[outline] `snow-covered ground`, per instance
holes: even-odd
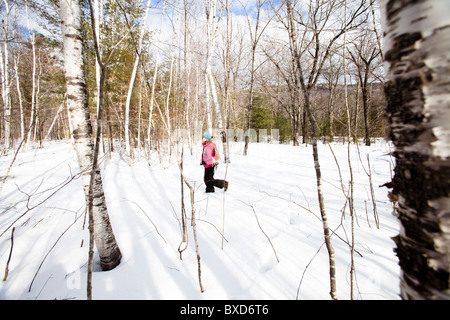
[[[192,154],[185,148],[184,165],[186,176],[195,188],[195,205],[202,280],[205,292],[199,292],[198,269],[192,228],[189,222],[189,244],[181,261],[177,250],[181,240],[180,223],[180,173],[175,159],[159,158],[155,152],[150,160],[132,160],[117,153],[101,161],[108,209],[113,229],[123,256],[121,264],[112,271],[101,272],[97,258],[93,278],[93,299],[330,299],[328,254],[325,245],[317,198],[316,180],[311,147],[273,144],[250,144],[248,157],[242,156],[243,143],[233,143],[231,147],[231,164],[221,163],[214,177],[230,180],[230,188],[225,194],[221,189],[212,194],[204,194],[203,167],[199,165],[201,149],[197,146]],[[80,178],[70,179],[79,171],[72,145],[68,142],[47,143],[44,148],[20,152],[0,194],[0,275],[2,279],[11,248],[11,232],[15,226],[14,243],[7,280],[0,282],[0,299],[85,299],[88,250],[87,222],[83,230],[85,219],[84,195]],[[399,268],[391,237],[398,233],[398,222],[392,214],[392,205],[387,198],[387,189],[378,187],[391,179],[392,162],[389,142],[379,141],[371,147],[359,146],[359,156],[355,145],[351,146],[351,162],[354,174],[355,238],[355,299],[399,299]],[[328,145],[319,144],[325,203],[330,227],[335,233],[332,238],[336,258],[337,294],[339,299],[350,299],[350,264],[351,222],[336,163]],[[347,158],[347,145],[333,142],[332,147],[338,160],[345,189],[349,187],[349,168]],[[380,228],[375,224],[367,170],[367,155],[369,155]],[[12,154],[0,158],[0,178],[4,176],[13,158]],[[189,193],[185,187],[185,203],[188,217],[191,211]],[[225,239],[222,249],[222,229]]]

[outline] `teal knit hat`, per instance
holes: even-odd
[[[202,136],[204,138],[208,140],[211,140],[212,138],[210,133],[209,132],[205,132]]]

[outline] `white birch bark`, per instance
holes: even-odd
[[[205,74],[206,92],[206,108],[208,125],[208,129],[211,134],[213,129],[211,108],[211,97],[212,97],[216,113],[219,128],[222,133],[223,129],[223,125],[221,112],[214,80],[212,73],[212,67],[211,67],[213,55],[215,44],[217,25],[215,17],[216,13],[216,0],[205,0],[205,9],[207,21],[207,53]]]
[[[191,153],[193,152],[192,148],[191,129],[191,120],[190,113],[191,109],[190,98],[190,89],[191,91],[190,83],[188,57],[188,46],[189,48],[188,39],[188,14],[187,1],[183,0],[184,8],[184,77],[185,87],[184,94],[185,110],[185,114],[186,126],[189,133],[187,138]]]
[[[450,96],[448,88],[450,81],[450,19],[447,0],[382,0],[382,16],[384,20],[384,54],[387,77],[385,89],[390,126],[390,139],[394,142],[396,163],[392,194],[398,198],[397,214],[401,224],[399,235],[393,239],[397,246],[396,251],[401,269],[400,286],[402,299],[450,299],[450,120]]]
[[[169,155],[171,155],[172,147],[172,133],[170,117],[170,113],[169,106],[171,90],[172,85],[173,71],[174,64],[175,60],[175,56],[172,56],[170,66],[169,82],[168,86],[167,99],[165,105],[166,124],[168,136],[168,145]]]
[[[64,58],[65,74],[67,90],[67,101],[73,132],[75,147],[80,168],[83,173],[82,178],[87,204],[88,202],[90,179],[93,161],[94,146],[94,142],[87,97],[86,84],[83,65],[83,50],[81,30],[81,11],[78,0],[60,0],[60,16],[63,23],[64,49]],[[108,270],[112,269],[120,263],[121,254],[113,233],[108,214],[106,204],[106,200],[104,195],[100,171],[97,167],[95,174],[93,190],[93,202],[94,232],[95,242],[100,258],[101,265],[103,270]]]
[[[101,43],[101,36],[100,27],[103,21],[102,9],[103,7],[103,0],[94,0],[93,8],[94,12],[95,32],[98,45]],[[97,90],[96,94],[97,102],[97,115],[100,111],[100,107],[101,103],[100,98],[100,91],[101,71],[100,66],[97,60],[95,60],[96,72],[96,82]],[[100,131],[100,136],[101,146],[98,150],[104,150],[103,145],[102,131],[102,127],[100,127],[101,133]],[[102,49],[99,45],[99,51],[102,55]]]
[[[59,116],[59,115],[63,109],[65,104],[66,99],[66,95],[65,95],[61,104],[56,114],[48,131],[44,139],[44,141],[50,140],[49,139],[50,135],[57,120]]]
[[[8,40],[9,23],[8,18],[11,8],[7,0],[4,0],[5,7],[5,11],[4,18],[2,21],[2,25],[4,34],[4,52],[2,68],[3,68],[3,78],[4,84],[2,88],[3,89],[4,111],[4,152],[7,153],[11,147],[12,142],[11,129],[11,99],[10,88],[9,65],[9,38]]]
[[[26,147],[27,149],[29,144],[32,137],[32,133],[34,133],[34,129],[36,124],[36,71],[37,67],[36,60],[35,32],[34,28],[31,30],[30,24],[30,20],[28,10],[28,1],[26,1],[26,7],[25,5],[27,20],[27,26],[30,37],[30,43],[31,41],[33,59],[32,80],[31,104],[31,110],[29,130],[28,130]],[[34,141],[34,134],[33,139]]]
[[[149,154],[150,156],[151,137],[152,115],[153,115],[154,103],[155,91],[157,75],[160,57],[160,50],[158,46],[153,76],[152,83],[151,92],[149,112],[149,121],[147,135],[148,142],[149,148]],[[162,34],[162,30],[163,26],[165,9],[166,5],[166,0],[163,1],[163,6],[162,10],[160,28],[159,33],[158,40],[159,44],[161,42]]]
[[[16,77],[16,86],[19,102],[20,120],[21,136],[21,140],[25,140],[25,120],[23,104],[22,93],[20,86],[19,65],[20,60],[20,56],[19,56],[14,59],[14,66]]]
[[[140,61],[140,55],[142,46],[143,38],[150,6],[150,3],[147,3],[143,20],[142,26],[143,26],[140,30],[138,38],[138,50],[139,52],[136,57],[128,89],[125,110],[125,129],[124,127],[125,135],[125,139],[126,151],[128,155],[131,155],[131,150],[129,130],[129,126],[130,106],[133,89],[136,76],[138,68]]]
[[[40,121],[39,117],[40,107],[39,101],[40,93],[40,81],[42,73],[42,65],[40,59],[40,53],[37,57],[37,64],[39,67],[39,72],[37,76],[36,82],[35,103],[35,119],[34,126],[33,141],[36,141],[37,136],[37,132],[39,125],[39,121]]]

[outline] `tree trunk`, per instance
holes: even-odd
[[[125,136],[125,141],[127,154],[131,157],[131,146],[129,130],[130,130],[129,126],[130,108],[132,93],[134,88],[134,84],[139,64],[140,64],[140,56],[141,52],[144,33],[144,29],[141,29],[138,36],[139,36],[138,41],[138,46],[137,50],[139,51],[136,55],[128,90],[127,95],[125,113],[125,130],[124,128]],[[146,24],[150,5],[151,4],[147,3],[143,20],[142,24],[145,26]]]
[[[371,145],[370,138],[369,117],[369,101],[368,97],[367,78],[367,74],[366,74],[362,85],[363,105],[364,120],[365,132],[365,143],[366,147]],[[357,118],[357,114],[355,114],[355,119]],[[355,129],[355,138],[356,136],[356,127]]]
[[[208,125],[209,134],[213,134],[212,130],[213,130],[210,96],[212,96],[219,128],[221,135],[224,131],[221,112],[214,80],[212,73],[212,68],[211,68],[216,35],[217,23],[215,22],[216,14],[216,0],[209,0],[205,2],[205,9],[207,21],[207,53],[205,74],[206,90],[206,102]]]
[[[255,77],[255,61],[256,51],[258,39],[258,30],[260,19],[259,20],[260,12],[261,7],[260,2],[258,2],[256,23],[255,27],[254,38],[253,37],[252,27],[249,21],[249,28],[251,40],[251,59],[250,82],[250,86],[248,96],[248,111],[246,123],[246,131],[249,132],[251,125],[252,108],[253,100],[253,93]],[[243,156],[247,156],[248,151],[249,137],[247,134],[245,137],[245,142]]]
[[[396,162],[393,194],[398,195],[398,206],[397,211],[401,226],[399,235],[394,238],[397,246],[396,251],[401,269],[401,297],[405,299],[450,299],[450,165],[450,100],[448,90],[450,79],[450,50],[450,23],[447,0],[384,0],[382,10],[385,22],[385,54],[387,77],[385,89],[390,126],[390,136],[395,146],[394,154]]]
[[[89,192],[90,178],[94,155],[94,143],[87,96],[86,84],[83,65],[83,61],[81,25],[81,12],[78,0],[60,0],[60,16],[63,23],[65,73],[67,92],[68,107],[72,124],[74,141],[79,165],[83,173],[82,177],[87,205]],[[96,167],[93,189],[94,236],[100,259],[101,265],[103,270],[108,270],[112,269],[120,263],[121,257],[121,253],[115,239],[110,222],[107,210],[105,196],[103,190],[100,170]]]
[[[313,152],[314,165],[316,174],[317,189],[319,206],[322,220],[325,242],[329,257],[330,297],[335,300],[337,299],[336,290],[335,263],[335,252],[331,242],[330,230],[328,224],[324,201],[322,186],[322,181],[317,142],[317,123],[312,112],[311,107],[309,92],[305,83],[302,66],[300,60],[299,52],[296,40],[293,15],[293,10],[291,0],[286,0],[288,18],[290,43],[294,61],[297,68],[295,76],[297,77],[297,82],[300,83],[304,98],[304,104],[311,126],[311,133]]]
[[[355,53],[349,50],[350,56],[355,65],[357,69],[357,76],[359,80],[361,87],[363,106],[364,119],[365,133],[365,146],[371,146],[370,138],[369,109],[370,108],[369,101],[369,79],[371,71],[371,65],[374,59],[382,52],[375,47],[374,46],[369,55],[365,53],[367,44],[366,45],[363,39],[360,44],[355,44]],[[357,123],[357,110],[355,111],[354,132],[355,141],[356,141]],[[355,100],[358,102],[358,99]]]
[[[25,140],[25,120],[23,102],[22,95],[22,91],[20,86],[20,82],[19,67],[20,56],[18,56],[18,57],[14,59],[14,64],[16,80],[16,84],[17,94],[19,102],[20,120],[21,136],[21,140]]]
[[[27,141],[26,148],[32,139],[34,143],[35,134],[33,134],[35,130],[36,124],[36,118],[37,112],[36,108],[37,102],[36,104],[37,94],[37,84],[36,80],[37,74],[37,68],[36,45],[36,37],[35,30],[30,28],[30,20],[28,12],[28,3],[26,3],[25,10],[26,8],[27,23],[28,31],[30,35],[30,39],[31,43],[33,57],[32,78],[31,106],[31,111],[29,129],[27,135]]]
[[[157,76],[160,57],[160,50],[158,46],[157,51],[157,52],[153,74],[152,85],[150,92],[151,92],[150,100],[149,113],[149,117],[147,135],[149,149],[149,153],[148,154],[150,159],[151,149],[151,132],[152,120],[155,98],[155,91]],[[163,3],[160,26],[158,42],[159,44],[161,41],[163,29],[164,16],[166,4],[166,0],[164,0]],[[147,83],[148,85],[148,80]]]
[[[99,44],[101,40],[100,26],[103,22],[103,0],[94,0],[94,6],[93,4],[95,24],[95,28],[96,40]],[[96,70],[95,76],[96,74],[96,87],[97,91],[96,93],[97,107],[97,116],[100,112],[101,107],[100,94],[101,70],[97,59],[95,64]],[[100,127],[100,140],[102,144],[102,150],[104,150],[103,141],[103,129],[104,128]],[[100,46],[99,50],[102,55],[102,49]]]
[[[2,66],[3,70],[3,75],[2,79],[4,83],[2,87],[3,91],[4,111],[4,153],[7,154],[12,145],[11,120],[11,114],[12,110],[11,103],[10,83],[9,74],[9,48],[8,31],[9,27],[8,18],[11,8],[6,0],[4,1],[5,7],[4,19],[2,19],[2,24],[4,35],[4,40],[3,38],[4,46],[4,54]]]

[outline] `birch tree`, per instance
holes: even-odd
[[[398,216],[401,225],[399,235],[395,237],[396,251],[401,269],[400,283],[401,297],[405,299],[450,299],[450,120],[450,96],[448,90],[450,79],[450,20],[447,0],[382,0],[382,13],[384,20],[384,54],[387,77],[385,88],[390,126],[390,137],[395,147],[394,155],[396,160],[395,175],[393,179],[393,194],[398,197]]]
[[[127,154],[131,156],[131,151],[129,129],[129,123],[130,109],[131,99],[132,95],[137,72],[140,61],[140,56],[144,34],[144,32],[149,11],[150,3],[146,3],[146,7],[141,29],[138,35],[138,43],[137,48],[138,52],[137,52],[132,72],[127,95],[125,113],[125,142]]]
[[[205,10],[207,21],[207,48],[206,67],[205,72],[206,94],[206,108],[208,125],[208,129],[211,134],[213,129],[211,108],[211,96],[214,105],[218,123],[219,129],[223,134],[223,130],[224,131],[221,112],[214,80],[212,73],[212,62],[215,45],[217,27],[216,16],[216,0],[205,0]]]
[[[258,0],[256,7],[256,14],[254,30],[253,29],[251,19],[247,13],[247,19],[249,28],[249,32],[251,44],[250,82],[249,86],[248,101],[248,112],[246,122],[246,129],[249,130],[250,126],[252,110],[253,98],[254,85],[255,81],[255,74],[256,68],[255,64],[256,60],[256,50],[258,43],[262,36],[265,29],[269,25],[270,20],[261,28],[260,22],[261,23],[260,19],[262,7],[265,3],[265,0]],[[246,156],[248,151],[249,136],[248,133],[245,137],[244,156]]]
[[[160,49],[158,45],[157,51],[153,73],[152,84],[150,92],[151,92],[150,101],[149,111],[149,115],[147,135],[149,150],[149,155],[150,157],[151,143],[151,132],[153,112],[155,101],[155,94],[156,82],[158,73],[158,69],[160,61]],[[158,40],[158,44],[161,43],[163,28],[165,8],[166,8],[166,0],[163,0],[163,4],[162,9],[160,26]]]
[[[34,140],[35,136],[33,133],[35,129],[37,118],[37,97],[38,93],[37,86],[37,67],[36,44],[36,36],[35,27],[31,28],[30,23],[29,11],[28,7],[28,2],[27,0],[25,5],[27,21],[27,26],[30,38],[30,43],[31,43],[33,59],[32,74],[32,80],[31,103],[31,114],[30,119],[29,130],[27,136],[27,148],[30,140]]]
[[[324,199],[322,187],[322,179],[319,158],[317,143],[317,123],[312,112],[309,95],[309,91],[305,83],[302,66],[300,62],[299,48],[298,47],[294,24],[293,11],[291,0],[286,0],[286,5],[288,21],[288,27],[291,49],[293,56],[292,58],[296,65],[296,73],[297,83],[300,83],[303,93],[305,101],[305,107],[311,126],[312,143],[314,164],[316,175],[318,199],[322,220],[325,242],[329,257],[330,295],[332,299],[337,299],[336,292],[335,261],[335,252],[331,242],[331,237],[324,203]]]
[[[16,54],[18,55],[14,58],[14,64],[16,83],[16,87],[19,104],[20,119],[21,137],[20,139],[23,140],[25,139],[25,123],[24,112],[22,95],[22,91],[20,85],[19,63],[20,61],[20,54]]]
[[[86,203],[89,203],[89,189],[94,157],[94,141],[87,97],[86,82],[83,64],[83,46],[81,24],[81,10],[78,0],[60,0],[60,16],[63,23],[62,25],[64,42],[64,62],[67,91],[67,101],[73,133],[76,153],[82,174]],[[102,270],[110,270],[117,266],[121,259],[121,253],[114,236],[108,214],[100,170],[96,166],[93,181],[93,197],[94,239],[100,258]]]
[[[11,85],[9,71],[9,41],[8,37],[9,29],[9,15],[14,4],[10,5],[7,0],[4,0],[5,10],[4,16],[2,20],[3,35],[3,52],[1,53],[2,57],[1,65],[2,71],[2,94],[4,106],[4,152],[7,153],[11,147],[12,143],[11,122],[11,113],[12,109],[11,104]]]
[[[354,44],[354,49],[349,51],[351,59],[356,67],[356,71],[361,87],[363,107],[365,131],[365,142],[366,146],[370,146],[370,134],[369,103],[370,87],[369,80],[372,75],[372,72],[374,68],[373,63],[375,59],[381,52],[374,43],[371,42],[370,35],[368,32],[363,33],[359,42]]]
[[[93,8],[94,12],[95,30],[97,44],[101,42],[101,37],[100,26],[103,21],[103,0],[94,0]],[[100,65],[96,59],[95,64],[97,93],[96,91],[97,105],[97,114],[99,114],[101,102],[100,99],[100,92],[101,72]],[[100,137],[102,137],[102,127],[100,127]],[[102,53],[102,49],[103,48],[99,47],[100,54]],[[101,138],[102,144],[104,139]]]

